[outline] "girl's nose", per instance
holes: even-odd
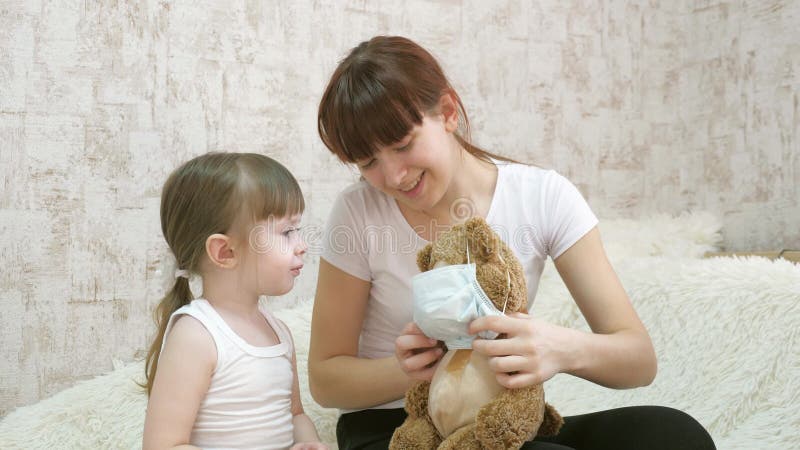
[[[307,252],[308,246],[304,239],[301,237],[298,244],[295,249],[295,254],[298,255],[302,255]]]

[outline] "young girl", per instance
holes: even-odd
[[[328,149],[346,163],[356,164],[363,180],[343,191],[332,208],[321,258],[313,318],[309,362],[311,392],[321,405],[343,409],[336,429],[340,449],[386,449],[394,429],[405,420],[402,397],[414,379],[429,381],[443,352],[412,323],[411,278],[418,272],[415,253],[451,225],[470,216],[482,216],[499,231],[523,263],[531,305],[546,258],[550,257],[592,330],[588,333],[547,323],[526,314],[478,318],[469,325],[472,334],[487,330],[506,334],[505,340],[474,340],[473,349],[488,356],[499,383],[511,389],[545,382],[558,373],[568,373],[611,388],[628,388],[650,384],[656,375],[656,359],[650,338],[607,259],[596,227],[597,219],[573,184],[555,172],[513,162],[480,149],[468,142],[469,123],[461,101],[431,54],[405,38],[379,36],[357,46],[337,67],[319,104],[318,131]],[[525,449],[714,449],[708,433],[692,417],[671,408],[641,406],[568,417],[558,437],[525,443]]]
[[[146,370],[149,399],[144,429],[143,449],[194,448],[323,449],[313,424],[304,413],[300,399],[293,344],[290,331],[259,302],[260,295],[275,296],[289,292],[303,265],[302,260],[306,247],[298,232],[298,224],[304,208],[303,196],[295,179],[282,165],[264,155],[241,153],[209,153],[188,161],[172,173],[163,187],[161,206],[162,231],[178,263],[173,287],[157,308],[158,333],[148,354]],[[193,299],[188,280],[189,273],[202,276],[202,298]]]

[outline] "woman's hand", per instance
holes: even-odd
[[[395,345],[395,355],[399,363],[402,370],[412,379],[423,381],[431,381],[437,364],[444,352],[442,348],[438,345],[438,341],[427,337],[423,333],[413,321],[405,326],[396,340]]]
[[[328,446],[320,442],[300,442],[302,443],[297,443],[292,446],[289,450],[329,450]]]
[[[570,330],[533,318],[527,314],[517,312],[507,316],[489,316],[476,319],[470,323],[469,332],[473,334],[488,330],[503,334],[505,338],[490,340],[476,338],[473,342],[472,349],[489,357],[489,366],[496,374],[496,378],[500,385],[510,389],[525,387],[545,382],[564,369],[563,354],[565,338]]]

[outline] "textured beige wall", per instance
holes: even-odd
[[[63,389],[76,381],[111,369],[111,358],[129,360],[140,355],[152,331],[150,312],[171,279],[172,264],[161,238],[158,220],[159,188],[169,171],[186,158],[215,148],[268,153],[285,163],[300,179],[308,201],[306,227],[320,226],[337,191],[356,176],[327,155],[315,133],[315,108],[328,74],[348,49],[374,34],[404,34],[420,42],[438,55],[469,108],[477,144],[507,155],[561,170],[581,188],[599,215],[606,217],[707,208],[725,217],[727,246],[734,249],[800,247],[800,151],[798,93],[800,86],[800,1],[515,1],[511,0],[391,1],[60,1],[6,0],[0,4],[0,329],[0,415]],[[312,296],[317,261],[312,256],[293,297]]]

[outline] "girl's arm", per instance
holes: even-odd
[[[217,356],[213,339],[203,325],[191,316],[182,316],[175,323],[170,333],[160,357],[156,374],[148,403],[144,427],[143,450],[179,448],[185,449],[197,448],[189,445],[190,435],[200,405],[209,387],[212,374],[215,368]]]
[[[649,335],[632,306],[626,293],[605,254],[598,231],[595,227],[556,259],[555,266],[593,332],[585,332],[557,326],[532,318],[525,313],[507,317],[485,317],[472,321],[469,332],[474,333],[489,329],[508,334],[507,339],[489,341],[476,338],[473,348],[492,357],[489,362],[502,385],[512,388],[541,383],[560,372],[569,373],[607,387],[618,388],[629,388],[651,384],[657,370],[656,357]]]
[[[304,411],[300,394],[296,363],[296,355],[293,344],[292,359],[293,381],[291,400],[291,408],[293,428],[294,444],[291,450],[326,450],[327,446],[319,442],[320,439],[313,423]],[[284,324],[284,329],[288,329]]]
[[[311,394],[321,406],[353,409],[366,408],[402,398],[411,381],[400,368],[395,356],[378,359],[365,359],[357,357],[359,337],[366,309],[371,283],[348,274],[321,258],[313,314],[309,358],[309,374]]]

